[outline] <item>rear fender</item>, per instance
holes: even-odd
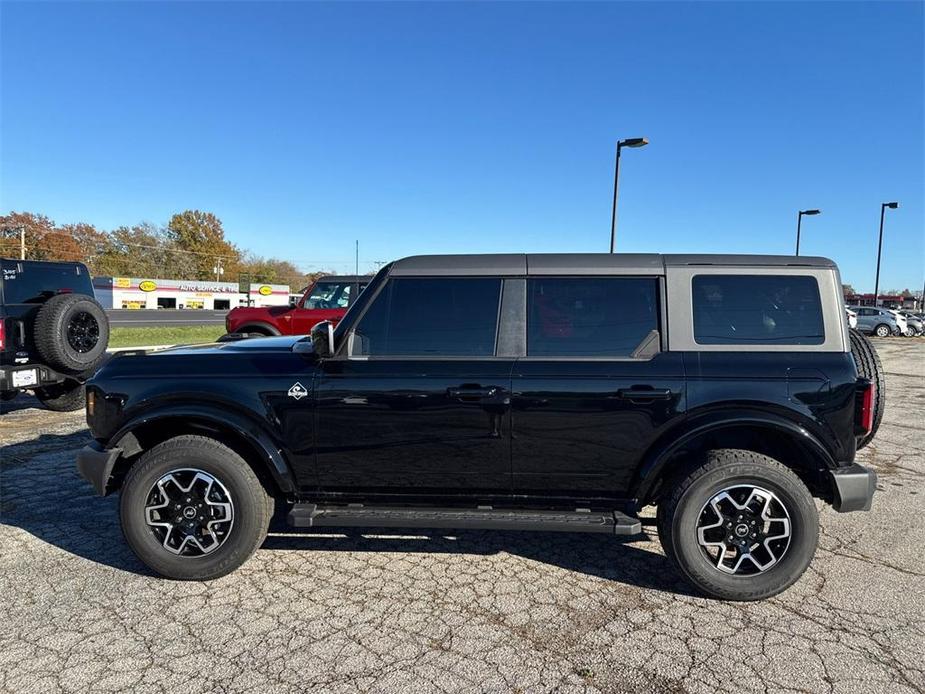
[[[668,472],[665,468],[671,458],[700,437],[746,430],[765,430],[770,435],[784,435],[801,450],[805,452],[805,456],[799,460],[780,461],[801,468],[810,474],[822,469],[832,469],[838,467],[838,463],[819,439],[798,423],[773,413],[738,409],[734,412],[722,411],[692,417],[676,428],[662,436],[648,451],[638,471],[635,496],[642,504],[647,500],[656,484]]]

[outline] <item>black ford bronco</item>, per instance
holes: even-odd
[[[115,356],[88,384],[87,419],[96,442],[79,452],[77,468],[101,495],[121,489],[121,523],[128,543],[143,562],[162,575],[179,579],[212,579],[236,569],[263,543],[276,504],[294,527],[336,526],[511,529],[636,535],[642,531],[638,511],[657,504],[657,531],[666,554],[701,592],[724,599],[753,600],[779,593],[797,580],[812,559],[818,540],[817,498],[843,512],[870,509],[876,474],[854,462],[856,449],[871,438],[884,403],[876,355],[864,337],[852,335],[846,323],[838,269],[827,259],[804,257],[657,255],[517,255],[409,257],[384,266],[336,328],[322,321],[305,337],[276,337]]]
[[[105,359],[109,332],[108,317],[94,297],[91,277],[86,266],[80,263],[0,259],[0,393],[0,399],[7,402],[24,390],[31,390],[47,408],[59,411],[72,411],[84,407],[84,382]]]

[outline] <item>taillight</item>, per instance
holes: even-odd
[[[5,346],[5,320],[0,317],[0,350],[3,350]]]
[[[874,419],[874,404],[876,392],[876,385],[871,381],[860,393],[860,404],[857,423],[859,428],[863,431],[863,435],[869,434],[872,431]]]

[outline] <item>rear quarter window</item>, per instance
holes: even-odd
[[[787,275],[710,275],[695,275],[692,279],[692,296],[694,339],[696,343],[704,345],[821,345],[825,339],[820,293],[816,278],[809,276]]]

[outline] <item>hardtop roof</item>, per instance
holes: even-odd
[[[702,266],[757,267],[792,267],[835,268],[834,262],[824,257],[802,256],[715,254],[693,254],[576,253],[572,254],[492,254],[424,255],[406,257],[392,263],[390,274],[401,276],[463,275],[468,276],[521,275],[642,274],[664,274],[666,267]]]

